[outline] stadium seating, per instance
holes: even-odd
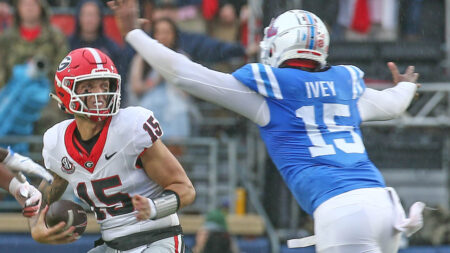
[[[395,61],[402,71],[408,66],[412,65],[416,66],[416,71],[420,73],[420,82],[442,81],[448,78],[444,75],[441,63],[445,55],[439,42],[418,42],[333,42],[330,46],[330,54],[328,59],[330,63],[334,65],[339,64],[350,64],[358,67],[365,72],[365,77],[370,79],[381,80],[391,80],[391,74],[386,66],[386,62],[391,61]]]
[[[416,67],[416,71],[421,74],[421,80],[430,81],[435,81],[440,80],[442,71],[440,64],[444,55],[441,49],[441,44],[434,42],[418,42],[410,43],[405,42],[401,43],[384,43],[380,45],[380,57],[383,62],[392,61],[396,62],[402,70],[409,65],[413,65]],[[385,71],[380,70],[378,74],[383,78],[390,78],[390,74],[389,71]],[[383,66],[385,70],[387,69]]]

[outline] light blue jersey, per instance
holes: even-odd
[[[307,213],[312,214],[317,207],[329,198],[351,190],[362,188],[386,187],[381,174],[368,157],[363,144],[360,129],[361,118],[357,106],[357,102],[365,88],[362,71],[353,66],[334,66],[323,72],[311,72],[290,68],[274,68],[261,64],[248,64],[233,73],[233,76],[247,86],[265,97],[270,110],[270,122],[265,126],[260,128],[261,135],[267,147],[269,154],[300,205]]]

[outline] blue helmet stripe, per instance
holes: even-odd
[[[311,26],[309,26],[311,37],[309,45],[309,49],[313,49],[314,47],[315,39],[314,41],[315,35],[315,29],[314,29],[315,27],[313,26],[314,22],[312,16],[308,13],[306,13],[308,19]]]

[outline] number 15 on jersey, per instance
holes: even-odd
[[[304,123],[308,137],[313,145],[308,148],[312,157],[331,155],[336,154],[336,148],[346,153],[364,153],[365,149],[361,137],[354,131],[354,127],[350,125],[337,125],[335,121],[335,116],[350,117],[350,110],[349,106],[344,104],[324,103],[323,106],[323,121],[326,127],[326,130],[332,133],[342,132],[348,134],[353,141],[354,142],[348,142],[345,140],[349,138],[333,138],[332,143],[331,144],[327,144],[317,122],[315,111],[316,109],[313,105],[309,106],[303,106],[296,110],[296,117],[301,118]]]

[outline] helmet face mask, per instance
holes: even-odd
[[[113,63],[109,57],[97,49],[89,48],[81,48],[70,52],[68,56],[64,58],[59,66],[55,76],[55,90],[59,100],[60,106],[64,107],[66,112],[71,114],[82,115],[94,121],[101,121],[118,113],[120,105],[120,85],[121,79]],[[82,82],[97,79],[107,79],[109,83],[109,88],[107,91],[95,92],[82,92],[78,94],[76,91],[78,86]],[[94,108],[88,108],[87,100],[93,100]]]
[[[107,91],[99,92],[86,92],[80,93],[76,92],[79,84],[83,82],[82,80],[74,83],[72,91],[73,93],[69,106],[75,114],[80,114],[99,119],[98,115],[99,116],[104,117],[113,116],[117,110],[115,108],[119,108],[119,104],[115,104],[116,101],[118,103],[120,94],[111,88]],[[114,79],[106,79],[108,82],[110,87],[114,87],[116,85],[109,82],[114,82]],[[93,100],[93,106],[89,107],[88,100]],[[93,80],[106,80],[104,79],[88,79],[84,81]]]
[[[273,19],[271,23],[264,31],[264,39],[260,42],[261,53],[260,57],[262,63],[274,67],[278,67],[287,60],[294,59],[306,59],[316,61],[322,66],[326,66],[326,59],[328,55],[329,39],[328,31],[324,23],[315,15],[307,11],[299,10],[290,10]]]

